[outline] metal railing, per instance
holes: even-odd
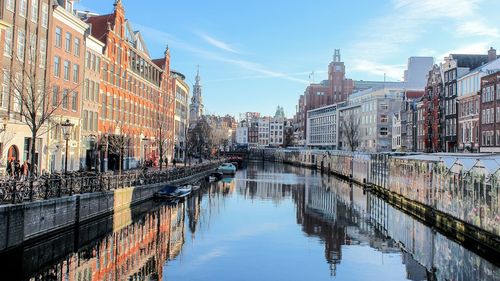
[[[108,173],[94,174],[74,173],[65,175],[63,174],[54,174],[41,176],[37,178],[23,180],[10,178],[0,179],[0,204],[5,204],[10,203],[14,204],[28,201],[43,200],[59,197],[86,193],[108,191],[122,188],[133,187],[152,184],[165,183],[188,177],[217,167],[224,160],[218,160],[187,167],[171,168],[163,170],[143,170],[125,171],[120,175]]]

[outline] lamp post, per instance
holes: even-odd
[[[91,164],[90,171],[94,167],[97,173],[97,157],[96,152],[97,136],[92,134],[91,133],[88,137],[89,139],[91,151]]]
[[[66,142],[65,164],[65,174],[67,173],[67,169],[68,153],[68,147],[69,149],[68,143],[71,136],[72,129],[74,125],[67,119],[65,122],[61,123],[61,126],[63,133],[64,138]]]

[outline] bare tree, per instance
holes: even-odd
[[[207,150],[211,148],[213,144],[212,135],[212,129],[208,123],[205,118],[200,118],[188,131],[188,137],[187,135],[188,143],[188,151],[192,152],[194,151],[198,151],[200,158],[204,150]]]
[[[122,165],[124,157],[124,151],[126,147],[130,144],[130,137],[124,131],[122,122],[119,121],[107,128],[105,137],[106,137],[108,153],[108,162],[110,154],[118,155],[118,169],[120,175],[122,171]]]
[[[340,131],[342,138],[346,144],[349,148],[352,153],[357,150],[360,144],[360,127],[359,129],[360,121],[358,117],[351,113],[342,117],[340,124]]]
[[[294,130],[293,126],[285,126],[284,131],[283,143],[283,147],[287,147],[292,146],[294,145],[296,141],[295,139]]]
[[[162,170],[162,166],[164,161],[167,157],[167,151],[168,141],[167,136],[168,124],[167,119],[165,114],[161,112],[157,112],[155,115],[156,115],[155,126],[155,142],[159,152],[159,169]]]
[[[9,82],[9,102],[10,106],[9,111],[15,119],[25,124],[29,127],[31,133],[30,162],[31,164],[30,173],[34,175],[36,142],[37,138],[48,132],[50,126],[47,125],[51,120],[63,103],[69,103],[69,95],[82,84],[77,84],[74,88],[65,90],[63,96],[59,97],[59,88],[55,87],[46,81],[46,58],[42,56],[37,56],[36,40],[30,37],[27,41],[27,46],[22,53],[12,54],[12,68],[10,70],[2,70],[3,76],[4,74]]]

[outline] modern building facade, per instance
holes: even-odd
[[[307,129],[307,146],[311,148],[330,149],[338,149],[338,132],[339,128],[338,119],[338,108],[343,106],[345,104],[343,103],[331,105],[308,111],[307,116],[307,122],[309,125]]]

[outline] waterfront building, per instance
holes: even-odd
[[[345,103],[340,103],[327,106],[308,111],[307,116],[307,122],[309,125],[307,129],[307,146],[311,148],[332,149],[338,149],[338,132],[339,128],[338,119],[338,108],[343,106]]]
[[[278,114],[274,117],[270,118],[269,125],[269,145],[273,147],[281,147],[283,144],[284,138],[284,134],[285,118],[283,113],[283,116],[279,114]]]
[[[50,94],[48,98],[52,106],[56,109],[50,121],[49,127],[50,133],[45,136],[48,149],[47,166],[50,172],[61,171],[67,166],[68,171],[74,171],[82,168],[86,165],[82,160],[84,147],[82,131],[82,112],[86,123],[88,119],[88,110],[82,111],[82,93],[89,89],[87,81],[84,77],[87,50],[85,46],[86,42],[85,33],[89,26],[75,15],[72,8],[72,1],[64,1],[63,3],[54,6],[53,19],[50,25],[51,34],[49,38],[48,50],[49,54],[47,75],[50,87]],[[73,125],[70,138],[67,144],[61,130],[61,126],[67,119]],[[98,70],[99,58],[94,57],[94,71]],[[99,81],[92,80],[92,86],[99,86]],[[97,117],[97,111],[91,111],[92,117]],[[92,97],[94,97],[96,87],[92,87]],[[95,126],[93,120],[91,126]],[[87,86],[84,91],[83,85]],[[84,125],[88,128],[88,123]]]
[[[174,141],[174,149],[175,147],[174,158],[183,161],[186,155],[186,137],[187,129],[189,125],[189,94],[190,90],[188,85],[185,81],[185,76],[180,73],[175,71],[171,71],[171,75],[174,82],[173,84],[174,88],[175,98],[175,102]]]
[[[426,77],[429,71],[432,67],[434,63],[434,57],[409,57],[407,64],[407,68],[404,73],[404,78],[405,90],[416,90],[423,91],[426,86],[427,81]]]
[[[101,95],[100,90],[101,73],[100,70],[101,65],[105,60],[103,55],[104,45],[101,41],[89,35],[85,39],[84,77],[83,90],[81,97],[82,102],[81,127],[81,138],[82,142],[80,154],[80,161],[83,165],[81,167],[87,170],[93,170],[101,168],[98,162],[99,156],[99,151],[104,151],[103,147],[99,148],[99,125],[100,105],[99,100]]]
[[[347,111],[350,111],[349,115],[353,115],[359,125],[358,127],[359,139],[359,150],[370,152],[392,151],[392,116],[401,111],[401,105],[404,94],[404,89],[400,88],[394,88],[382,87],[377,89],[369,89],[351,94],[348,100],[346,108],[341,108],[340,111],[345,116]],[[344,150],[349,149],[342,138],[339,139],[344,142],[342,146],[339,143],[339,148]],[[340,125],[346,118],[339,118]],[[340,130],[342,135],[342,127]]]
[[[111,14],[101,15],[83,14],[88,17],[84,20],[91,26],[91,35],[101,41],[104,45],[104,59],[101,63],[100,107],[99,126],[99,140],[105,150],[100,156],[101,171],[124,169],[138,167],[141,161],[150,160],[156,161],[159,157],[158,144],[159,140],[157,136],[160,124],[165,124],[167,135],[167,153],[172,153],[173,143],[173,108],[174,102],[170,77],[170,55],[167,47],[164,57],[153,61],[151,57],[140,32],[134,30],[129,22],[125,17],[125,10],[120,0],[115,0],[114,10]],[[159,123],[158,118],[166,118]]]
[[[51,25],[53,20],[52,11],[52,2],[48,0],[38,1],[0,1],[0,25],[2,30],[1,35],[0,80],[1,84],[0,99],[0,115],[2,125],[6,125],[1,137],[0,144],[1,155],[0,160],[0,167],[4,170],[8,160],[18,160],[22,162],[29,160],[32,148],[33,138],[32,133],[21,113],[21,108],[19,100],[15,98],[15,94],[21,88],[25,88],[34,85],[39,88],[38,97],[42,98],[48,95],[49,82],[46,76],[46,69],[48,62],[47,53]],[[48,168],[44,160],[46,156],[45,130],[47,132],[46,123],[35,138],[35,163],[39,172]]]
[[[442,109],[445,103],[444,94],[443,74],[442,69],[439,65],[434,65],[429,72],[424,96],[422,100],[423,104],[423,108],[418,113],[418,121],[424,121],[418,124],[418,137],[424,137],[424,140],[419,140],[417,151],[426,152],[439,152],[445,150],[444,141],[445,130],[444,117],[444,113]],[[448,130],[450,130],[450,126],[448,124]]]
[[[251,122],[248,127],[248,143],[249,147],[257,147],[259,144],[259,132],[258,119],[257,121]]]
[[[299,107],[297,110],[297,114],[301,114],[303,116],[297,117],[297,121],[301,123],[298,130],[302,129],[303,137],[305,142],[307,130],[307,112],[314,109],[325,106],[341,102],[346,101],[348,97],[353,91],[354,87],[354,83],[352,79],[347,79],[345,75],[346,74],[344,62],[341,61],[340,49],[335,49],[334,52],[333,60],[328,66],[328,79],[324,80],[319,83],[312,83],[305,89],[303,97],[299,97]]]
[[[236,144],[241,145],[247,145],[249,141],[248,140],[248,136],[249,128],[245,122],[244,121],[239,124],[241,125],[237,127],[236,132]]]
[[[402,140],[401,131],[401,126],[402,128],[401,121],[401,114],[400,112],[396,112],[392,117],[392,150],[395,151],[401,151],[402,149],[402,143],[401,138]]]
[[[487,152],[500,153],[500,71],[497,71],[481,78],[480,86],[481,84],[480,99],[479,127],[480,147],[480,152]]]
[[[269,144],[269,139],[270,117],[260,117],[258,121],[258,145],[261,146],[268,146]]]
[[[481,81],[482,77],[500,70],[500,59],[497,59],[496,50],[491,47],[488,53],[489,62],[480,66],[459,78],[457,79],[458,87],[457,99],[458,103],[458,150],[463,151],[475,152],[479,151],[479,119],[480,103]]]
[[[441,65],[444,87],[443,103],[441,109],[441,116],[443,116],[444,131],[441,142],[444,144],[444,151],[449,152],[454,152],[458,150],[458,139],[457,135],[458,125],[457,103],[458,91],[458,79],[468,73],[472,69],[474,69],[488,62],[488,55],[455,54],[451,54],[447,57],[445,57],[444,61]]]

